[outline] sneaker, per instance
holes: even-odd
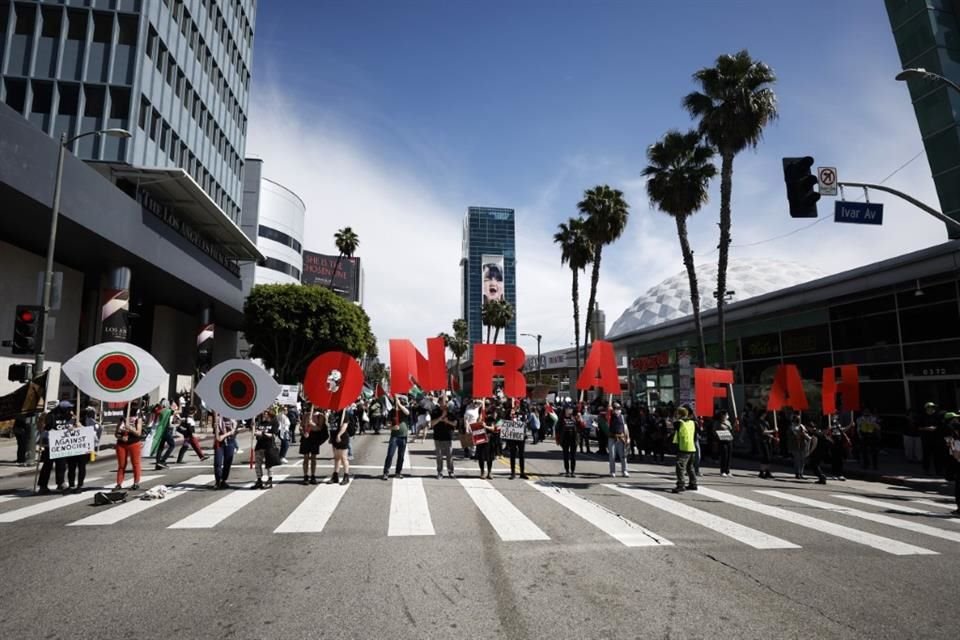
[[[281,463],[284,464],[288,464],[288,460],[285,458],[281,458]]]
[[[846,481],[846,478],[843,476],[838,476],[836,479],[839,481]]]
[[[493,479],[492,478],[491,473],[488,472],[486,475],[486,479],[489,480]]]
[[[302,482],[303,485],[307,485],[309,484],[309,480],[308,476],[304,476]]]
[[[48,487],[40,487],[37,491],[38,496],[39,495],[49,495],[54,492],[52,492]]]
[[[511,473],[509,477],[510,480],[515,479],[515,474]]]
[[[315,476],[311,476],[310,479],[310,483],[311,485],[315,485],[317,484],[317,480]]]
[[[390,480],[389,479],[388,473],[387,475],[386,473],[382,475],[381,479],[384,481]]]
[[[439,480],[441,480],[443,476],[442,477],[442,473],[438,472],[436,475],[436,479]]]
[[[611,478],[615,478],[616,476],[615,472],[612,472],[609,474]]]
[[[827,480],[824,478],[820,478],[815,482],[818,484],[825,485],[827,484]]]
[[[397,473],[393,476],[397,479],[403,479],[403,477],[404,477],[402,473]]]
[[[235,452],[235,456],[240,456],[243,452],[244,451],[240,448],[237,448]]]
[[[624,471],[622,474],[622,477],[626,478],[629,477],[629,473],[628,471]]]
[[[268,477],[268,479],[266,485],[265,485],[267,489],[269,489],[273,488],[273,481],[272,477]]]
[[[448,472],[448,478],[453,479],[457,478],[456,477],[454,472]]]

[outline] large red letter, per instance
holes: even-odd
[[[619,381],[613,344],[603,340],[595,340],[592,344],[587,360],[576,384],[576,389],[585,391],[595,386],[600,387],[607,394],[619,394],[621,390]]]
[[[478,398],[493,396],[493,379],[496,375],[504,378],[504,394],[511,398],[526,398],[526,381],[522,371],[525,364],[525,353],[519,346],[508,344],[478,344],[473,346],[473,397]],[[496,361],[502,361],[499,365]]]
[[[694,373],[695,395],[695,409],[698,415],[702,417],[712,416],[714,412],[714,398],[724,398],[728,396],[727,385],[732,385],[734,380],[734,371],[727,369],[711,369],[695,368]]]
[[[411,375],[423,391],[437,391],[446,389],[446,351],[443,337],[427,338],[428,360],[419,352],[408,339],[389,339],[390,361],[390,391],[394,394],[404,394],[409,392],[412,386]]]
[[[340,352],[327,352],[314,359],[308,367],[304,381],[304,392],[313,405],[323,409],[332,410],[342,410],[354,402],[361,392],[364,382],[364,374],[357,360],[348,354]],[[336,391],[331,390],[328,381],[330,375],[333,370],[338,370],[342,374]]]
[[[802,380],[796,364],[778,365],[769,396],[767,406],[767,411],[778,411],[785,407],[789,407],[795,410],[802,411],[808,409],[809,404],[803,388]]]
[[[860,409],[859,387],[858,369],[857,365],[839,365],[841,377],[840,382],[836,382],[836,367],[823,368],[822,401],[823,413],[828,415],[837,412],[836,395],[841,394],[843,411],[855,411]]]

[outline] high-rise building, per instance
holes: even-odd
[[[82,159],[106,164],[100,170],[109,176],[127,168],[183,168],[235,224],[239,222],[255,8],[255,0],[73,0],[57,3],[33,1],[0,2],[0,99],[53,137],[109,128],[124,128],[133,134],[131,139],[89,136],[70,144],[70,151]],[[140,176],[128,171],[126,177],[135,181]]]
[[[923,68],[960,84],[960,47],[956,35],[960,30],[960,0],[946,0],[934,2],[926,0],[885,0],[894,37],[903,68]],[[960,222],[960,93],[945,83],[919,77],[907,80],[927,158],[938,195],[942,213]],[[951,227],[947,227],[951,238],[959,238],[960,234]]]
[[[516,344],[517,322],[515,232],[515,214],[514,209],[482,207],[469,207],[463,223],[463,233],[461,267],[461,311],[468,324],[470,344],[483,342],[485,328],[482,323],[482,309],[485,302],[494,299],[505,299],[514,308],[514,319],[501,334],[506,344]]]

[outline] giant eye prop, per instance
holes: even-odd
[[[211,369],[201,380],[197,386],[196,392],[210,409],[224,417],[236,420],[247,420],[255,417],[275,403],[281,391],[280,385],[263,369],[252,361],[240,359],[232,359],[219,364]]]
[[[130,402],[155,390],[169,380],[169,376],[160,363],[148,352],[134,345],[120,342],[108,342],[92,346],[82,351],[63,364],[62,371],[81,392],[94,399],[106,402],[121,403]]]

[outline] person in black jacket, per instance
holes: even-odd
[[[26,419],[23,415],[19,415],[15,418],[12,431],[17,443],[16,464],[21,467],[27,466],[27,455],[30,443],[29,442],[30,428]]]
[[[582,429],[582,422],[579,417],[574,415],[574,408],[572,404],[568,403],[563,406],[563,413],[556,426],[556,441],[562,447],[565,477],[573,478],[575,474],[578,432]]]
[[[254,489],[273,488],[272,475],[273,457],[272,452],[276,447],[276,443],[279,436],[279,425],[275,411],[271,408],[257,425],[255,429],[255,460],[257,480]],[[262,480],[264,465],[267,470],[267,482],[265,486]],[[279,458],[279,450],[275,456]]]

